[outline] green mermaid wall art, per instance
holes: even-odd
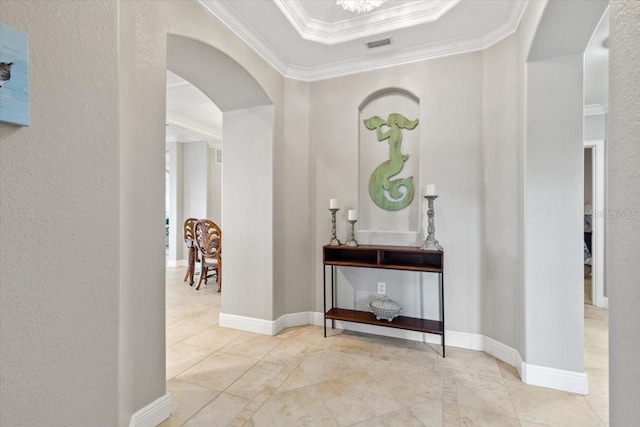
[[[410,120],[397,113],[391,113],[386,121],[377,115],[363,121],[368,130],[375,130],[378,141],[388,140],[389,148],[389,159],[378,166],[372,174],[369,180],[369,194],[376,205],[385,210],[394,211],[404,209],[412,202],[414,194],[413,177],[392,179],[402,171],[404,164],[410,156],[401,154],[402,129],[413,130],[418,124],[418,119]],[[389,130],[382,131],[385,125]],[[406,191],[400,191],[402,186]]]

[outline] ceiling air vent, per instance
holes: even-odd
[[[366,43],[367,48],[370,49],[376,48],[388,45],[392,44],[391,43],[391,38],[383,38],[385,39],[374,40],[376,41],[371,41]]]

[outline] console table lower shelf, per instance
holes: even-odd
[[[401,316],[397,317],[390,322],[386,320],[378,320],[373,313],[362,311],[337,308],[332,308],[325,313],[325,320],[336,320],[387,327],[440,335],[444,334],[443,322],[434,320],[425,319]]]
[[[331,320],[331,327],[335,328],[335,320],[407,330],[423,333],[440,335],[442,350],[442,357],[445,357],[444,292],[444,255],[442,250],[424,250],[418,247],[410,247],[367,245],[352,247],[325,245],[323,249],[323,257],[324,329],[324,336],[327,336],[327,320]],[[339,267],[361,267],[373,269],[403,270],[421,273],[437,274],[439,278],[439,298],[440,320],[436,320],[401,316],[396,317],[390,322],[386,320],[378,320],[373,313],[366,311],[340,308],[337,299],[337,275],[335,270]],[[330,299],[327,298],[327,266],[330,267]]]

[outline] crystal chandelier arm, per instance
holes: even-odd
[[[336,4],[340,6],[345,10],[352,13],[358,13],[358,14],[371,12],[388,0],[336,0]]]

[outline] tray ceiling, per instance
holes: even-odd
[[[204,9],[215,16],[286,77],[310,81],[318,80],[442,56],[484,49],[515,32],[528,0],[433,0],[411,1],[391,0],[372,13],[359,15],[344,11],[331,0],[198,0]],[[373,49],[367,48],[367,43],[389,38],[391,43]]]

